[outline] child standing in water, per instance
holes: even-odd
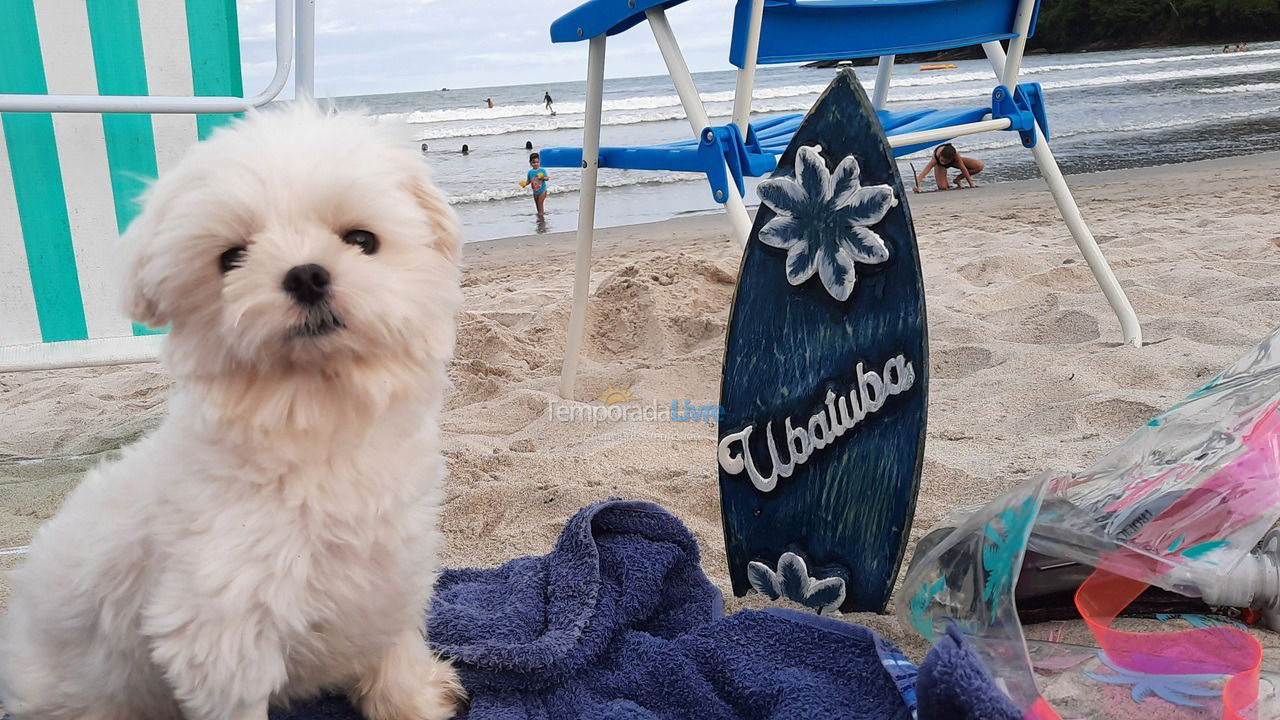
[[[530,169],[525,180],[519,183],[521,187],[531,187],[538,216],[542,216],[544,212],[544,205],[548,187],[549,175],[545,170],[540,168],[540,155],[535,152],[529,156]]]

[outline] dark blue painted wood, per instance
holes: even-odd
[[[793,176],[799,147],[821,145],[829,171],[846,155],[855,155],[861,167],[861,185],[891,185],[899,204],[870,229],[883,238],[890,257],[880,264],[856,264],[856,283],[847,301],[836,300],[817,275],[795,287],[788,282],[785,270],[787,251],[760,242],[759,231],[776,215],[767,205],[761,205],[745,254],[729,322],[721,399],[725,411],[720,427],[722,461],[727,437],[754,424],[750,453],[763,472],[773,468],[764,439],[766,423],[772,419],[780,453],[785,419],[800,427],[825,408],[829,390],[838,396],[858,387],[857,364],[880,373],[888,359],[901,354],[911,363],[915,378],[910,388],[896,395],[799,466],[769,492],[760,491],[744,473],[728,473],[723,462],[719,465],[722,511],[734,594],[743,595],[750,589],[747,564],[756,560],[775,570],[781,553],[792,551],[803,557],[814,578],[846,577],[847,591],[840,610],[884,610],[907,543],[923,458],[927,401],[928,369],[925,306],[917,245],[905,193],[889,146],[870,103],[851,70],[841,72],[808,115],[781,159],[773,177]]]

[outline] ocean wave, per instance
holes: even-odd
[[[420,110],[404,113],[387,113],[383,117],[403,118],[405,122],[416,125],[447,123],[523,119],[527,126],[532,120],[551,118],[542,103],[523,103],[490,108],[478,107]],[[1136,67],[1211,59],[1218,59],[1229,62],[1247,62],[1261,57],[1280,55],[1280,48],[1249,51],[1241,54],[1202,53],[1159,57],[1032,66],[1023,66],[1022,75],[1110,68]],[[978,81],[992,81],[992,74],[984,70],[980,72],[966,72],[900,76],[894,78],[892,85],[895,89],[928,87]],[[604,112],[659,110],[682,107],[678,96],[671,94],[638,96],[606,100],[603,104]],[[753,94],[754,100],[765,100],[814,96],[825,90],[826,84],[805,84],[774,87],[757,87]],[[585,102],[556,102],[557,119],[563,116],[581,116],[585,111]],[[733,90],[700,93],[704,103],[733,102]],[[1230,66],[1217,65],[1211,68],[1189,69],[1202,75],[1235,74]],[[949,93],[935,94],[925,93],[921,99],[956,96]],[[1132,76],[1120,75],[1112,82],[1125,82]],[[458,137],[459,133],[434,137]],[[1184,71],[1168,71],[1179,75]]]
[[[411,124],[429,124],[468,121],[478,121],[517,118],[551,118],[549,113],[542,104],[522,104],[491,108],[474,108],[427,110],[393,114]],[[681,103],[678,95],[660,95],[656,96],[639,96],[603,101],[603,111],[608,112],[681,108]],[[754,94],[755,99],[766,99],[817,94],[823,91],[827,85],[794,85],[788,86],[757,88]],[[564,102],[555,104],[557,118],[561,116],[582,116],[585,112],[585,102]],[[703,103],[732,102],[734,98],[734,91],[700,93]]]
[[[529,120],[552,118],[542,104],[520,104],[491,108],[460,108],[415,111],[407,113],[390,113],[380,116],[388,118],[402,118],[410,124],[425,125],[471,121],[490,121],[516,118]],[[608,100],[603,102],[603,112],[679,109],[683,106],[678,95],[651,95]],[[774,87],[757,87],[753,93],[753,100],[816,96],[826,89],[827,84],[806,84]],[[894,87],[923,87],[983,79],[992,80],[991,73],[952,74],[944,78],[938,76],[902,78],[894,81]],[[585,102],[564,102],[555,104],[556,118],[581,117],[585,112]],[[731,103],[735,96],[734,90],[699,93],[704,104]]]
[[[585,126],[582,117],[557,117],[550,117],[518,119],[512,122],[496,124],[482,127],[468,126],[447,126],[430,128],[419,133],[419,141],[454,138],[496,136],[524,132],[540,132],[564,129],[580,129]],[[602,125],[608,126],[636,124],[669,120],[683,120],[685,116],[683,109],[678,107],[637,113],[626,113],[616,112],[603,114]],[[713,116],[719,117],[724,116],[714,112],[709,107],[708,112]]]
[[[1242,54],[1214,52],[1160,57],[1140,58],[1110,61],[1100,61],[1053,65],[1031,66],[1024,65],[1021,69],[1021,74],[1035,74],[1049,72],[1088,70],[1103,68],[1150,65],[1209,59],[1220,59],[1228,61],[1235,61],[1262,56],[1280,55],[1280,48],[1274,49],[1252,50]]]
[[[614,188],[640,185],[677,183],[703,180],[703,176],[697,173],[645,172],[637,171],[636,175],[631,172],[603,175],[598,180],[598,188]],[[529,190],[514,185],[507,187],[448,197],[448,202],[452,205],[459,205],[506,200],[529,196]],[[581,186],[577,183],[568,182],[550,185],[548,192],[552,194],[559,194],[577,192]]]
[[[1280,105],[1213,115],[1209,117],[1187,118],[1151,121],[1077,130],[1053,134],[1051,142],[1084,136],[1098,136],[1174,129],[1202,124],[1211,119],[1216,122],[1247,119],[1253,117],[1280,113]],[[657,185],[684,182],[699,182],[705,179],[698,173],[628,171],[605,171],[599,179],[599,188],[614,188],[651,184]],[[978,140],[963,139],[958,141],[965,152],[970,153],[1021,147],[1018,134],[1001,132],[972,136]],[[512,186],[448,197],[449,204],[460,205],[507,200],[529,196],[528,189]],[[549,191],[553,194],[572,193],[580,190],[580,184],[573,182],[561,182],[550,186]],[[915,159],[926,160],[930,150],[923,150],[897,159],[907,162]]]
[[[1042,86],[1049,90],[1066,90],[1122,84],[1198,79],[1262,73],[1280,70],[1280,62],[1253,62],[1245,64],[1113,74],[1071,79],[1043,81]],[[483,125],[465,124],[436,124],[420,129],[420,140],[495,136],[523,132],[541,132],[565,129],[581,129],[584,123],[582,115],[558,114],[557,116],[515,117],[508,122]],[[664,99],[658,95],[618,100],[603,116],[602,124],[609,126],[627,125],[685,119],[685,115],[678,103],[668,106],[658,105]],[[826,85],[793,85],[758,90],[753,101],[753,114],[806,111]],[[931,88],[929,84],[913,84],[899,81],[889,95],[893,103],[972,99],[976,102],[985,101],[989,90],[985,87],[947,85]],[[709,117],[724,118],[731,114],[733,94],[729,92],[703,94]],[[1227,88],[1200,89],[1199,92],[1246,92],[1232,88],[1241,87],[1262,90],[1274,89],[1274,83],[1264,83],[1256,85]],[[994,81],[988,74],[970,73],[976,77]],[[1250,51],[1260,54],[1268,51]]]
[[[1158,120],[1075,130],[1053,134],[1052,142],[1085,136],[1104,136],[1127,133],[1159,131],[1199,125],[1211,120],[1218,122],[1244,119],[1280,113],[1280,105],[1212,115],[1204,117]],[[684,182],[705,182],[701,174],[691,173],[628,171],[605,170],[599,179],[599,188],[616,188],[640,185],[660,185]],[[1017,134],[1011,133],[987,133],[958,141],[966,153],[980,153],[986,151],[1020,148],[1021,144]],[[528,191],[513,184],[511,186],[448,197],[448,201],[456,206],[507,200],[527,197]],[[581,188],[578,182],[559,182],[549,187],[552,194],[575,193]],[[898,158],[905,162],[928,159],[929,150],[922,151]]]
[[[1280,105],[1277,105],[1199,117],[1174,119],[1129,123],[1111,126],[1087,128],[1051,134],[1051,142],[1082,136],[1094,136],[1166,130],[1200,125],[1210,121],[1217,122],[1248,119],[1254,117],[1280,113]],[[972,136],[984,139],[980,141],[970,142],[966,139],[955,141],[962,144],[966,152],[999,149],[1007,147],[1021,147],[1019,136],[1011,132],[1001,132]],[[922,157],[927,158],[931,151],[927,149],[902,157],[902,159]]]
[[[1280,90],[1280,83],[1254,83],[1222,87],[1218,88],[1202,88],[1197,91],[1206,94],[1226,94],[1250,92],[1265,92],[1269,91]]]

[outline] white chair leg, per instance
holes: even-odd
[[[892,54],[881,56],[878,61],[876,81],[873,93],[873,106],[878,110],[885,107],[890,86],[892,71],[896,56]]]
[[[1041,130],[1036,127],[1037,143],[1032,149],[1035,160],[1075,241],[1117,317],[1120,323],[1125,343],[1140,347],[1142,343],[1141,327],[1127,296],[1115,277],[1107,261],[1088,228],[1069,188]]]
[[[646,17],[683,107],[695,138],[706,128],[710,126],[710,121],[668,20],[661,6],[646,10]],[[745,247],[751,228],[751,220],[734,183],[730,182],[724,204],[729,223],[739,243]]]
[[[749,237],[752,225],[752,220],[746,208],[743,198],[738,194],[736,186],[730,178],[727,200],[724,205],[726,214],[735,237],[740,246],[745,247]]]
[[[605,47],[606,37],[602,35],[590,38],[583,149],[583,165],[581,182],[573,296],[559,390],[562,398],[572,401],[576,373],[585,329],[587,304],[589,290],[591,258],[598,173]]]

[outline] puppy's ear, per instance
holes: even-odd
[[[143,210],[130,224],[120,241],[120,249],[124,259],[124,295],[125,311],[133,320],[151,327],[160,327],[170,322],[171,318],[163,311],[159,295],[161,277],[155,259],[156,242],[155,235],[164,204],[162,195],[158,194],[153,186],[142,195]]]
[[[456,264],[461,259],[461,226],[456,214],[422,169],[414,169],[408,177],[409,190],[417,202],[425,211],[431,236],[430,243],[435,249]]]

